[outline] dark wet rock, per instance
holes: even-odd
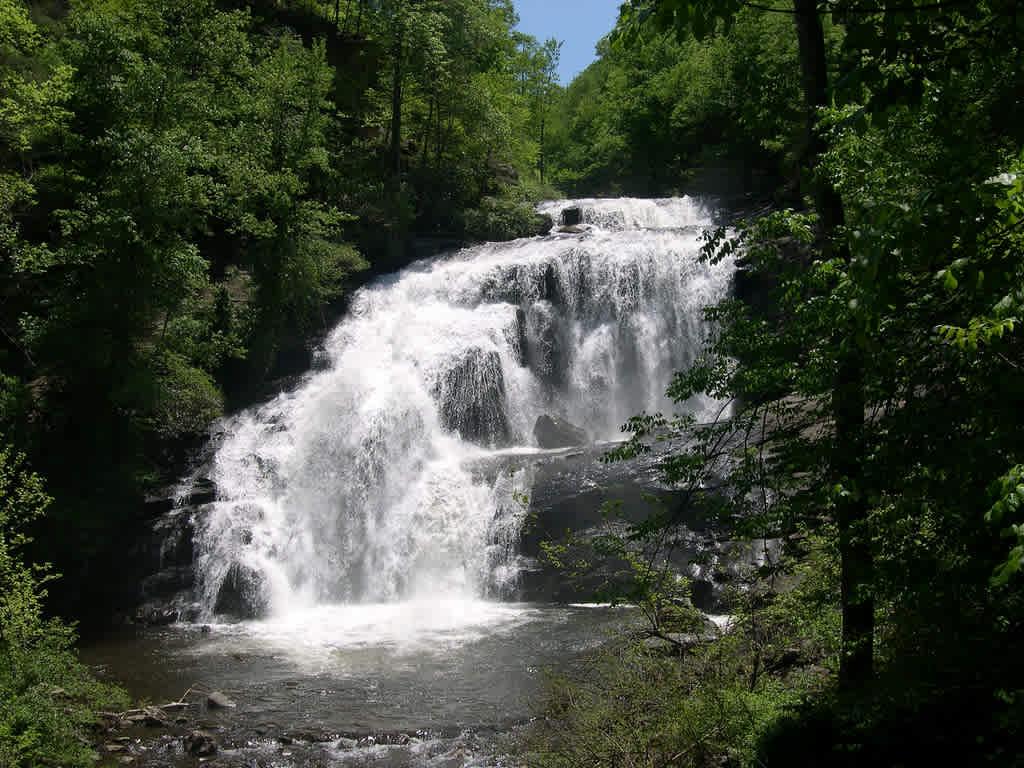
[[[572,225],[570,226],[563,226],[558,229],[558,233],[571,234],[583,234],[587,231],[580,226],[576,225]]]
[[[128,747],[123,744],[112,743],[114,744],[107,744],[103,745],[103,751],[109,754],[116,754],[125,753],[128,751]]]
[[[520,268],[516,265],[497,266],[493,271],[482,283],[480,289],[480,296],[482,300],[492,303],[501,303],[518,304],[521,299]]]
[[[163,515],[177,508],[192,507],[210,503],[216,499],[216,488],[211,479],[204,477],[196,477],[189,486],[183,488],[177,484],[160,488],[146,496],[144,502],[147,511],[154,516]]]
[[[230,565],[224,579],[219,587],[214,606],[214,613],[242,620],[260,618],[265,614],[267,606],[263,590],[265,579],[263,574],[248,566],[235,562]]]
[[[209,694],[207,698],[207,704],[208,708],[212,709],[233,708],[237,706],[235,702],[222,692],[216,691]]]
[[[587,436],[585,431],[564,419],[546,414],[542,414],[537,420],[534,426],[533,433],[539,447],[550,449],[582,445],[587,443]]]
[[[135,623],[141,624],[145,626],[166,626],[177,622],[179,617],[179,613],[176,609],[162,605],[143,605],[138,608],[135,614],[134,619]]]
[[[195,531],[192,521],[193,509],[174,509],[153,522],[149,534],[137,540],[129,556],[131,573],[124,575],[125,580],[135,583],[135,607],[130,619],[136,623],[149,626],[161,626],[184,620],[182,598],[194,584],[193,545]]]
[[[217,497],[216,487],[213,481],[208,478],[202,477],[194,480],[192,485],[184,497],[179,499],[179,505],[185,507],[193,507],[203,505],[214,502]]]
[[[168,727],[170,724],[170,720],[166,713],[161,708],[153,706],[148,706],[143,709],[144,717],[143,724],[148,727]]]
[[[282,744],[299,742],[303,742],[315,744],[326,743],[330,742],[334,740],[333,736],[324,732],[308,730],[291,730],[278,737],[278,742]]]
[[[710,610],[716,605],[716,598],[715,587],[713,583],[709,581],[700,579],[695,579],[690,582],[691,595],[693,602],[703,610]]]
[[[491,446],[506,445],[509,439],[509,426],[505,412],[505,385],[500,358],[497,352],[471,348],[450,368],[443,374],[435,387],[435,393],[440,407],[442,422],[446,428],[457,431],[464,439]]]
[[[687,564],[687,574],[691,583],[691,593],[694,604],[703,611],[711,613],[729,612],[733,606],[732,585],[743,584],[754,571],[772,562],[777,562],[781,555],[782,541],[778,539],[761,540],[754,543],[724,539],[709,542],[701,546],[699,555],[693,556]]]
[[[202,608],[200,604],[196,602],[192,602],[182,606],[179,609],[180,620],[189,623],[195,623],[199,618],[202,612]]]
[[[166,714],[160,708],[153,706],[149,706],[139,710],[132,710],[125,714],[124,720],[133,725],[139,725],[156,728],[168,727],[170,724],[170,720]]]
[[[217,744],[212,734],[207,731],[197,730],[186,736],[183,743],[186,752],[191,755],[197,757],[206,757],[214,755],[217,751]]]
[[[565,382],[568,368],[564,351],[567,345],[565,338],[564,319],[549,299],[533,302],[526,312],[527,358],[527,365],[542,381],[554,388],[560,388]],[[549,288],[545,284],[545,291]]]
[[[581,224],[583,220],[582,208],[576,206],[564,208],[561,214],[561,223],[565,226],[573,226]]]
[[[516,308],[515,319],[511,326],[505,329],[504,335],[506,340],[513,351],[517,362],[520,366],[524,366],[528,365],[528,343],[526,313],[522,308]]]
[[[553,306],[559,306],[563,304],[564,298],[560,283],[559,276],[554,264],[549,263],[544,270],[543,285],[543,297],[552,303]]]
[[[628,462],[601,462],[607,447],[587,445],[554,453],[505,454],[480,460],[471,465],[471,472],[489,482],[513,468],[528,473],[530,479],[529,512],[532,523],[521,532],[518,543],[520,569],[514,599],[577,602],[593,599],[595,589],[622,579],[620,563],[609,563],[603,571],[597,568],[571,581],[541,558],[541,542],[561,539],[571,530],[580,547],[579,555],[590,562],[594,560],[589,542],[606,533],[628,534],[629,524],[646,520],[655,508],[650,498],[659,498],[659,507],[682,523],[672,542],[671,565],[683,575],[689,574],[689,565],[707,551],[714,551],[721,534],[714,522],[704,517],[685,489],[668,488],[662,483],[658,466],[666,454],[682,450],[673,440],[655,444],[650,453]],[[694,600],[695,607],[710,613],[723,612],[718,593],[708,604]],[[610,499],[618,503],[615,514],[609,518],[602,509]],[[692,580],[709,580],[711,571],[707,569]],[[716,483],[712,478],[706,490],[711,493]]]
[[[140,585],[140,592],[144,598],[149,599],[171,597],[192,586],[194,582],[194,572],[191,563],[187,565],[165,568],[144,578]]]

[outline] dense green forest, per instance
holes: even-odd
[[[58,591],[99,581],[84,569],[118,551],[117,531],[128,533],[140,493],[178,470],[177,461],[227,405],[243,403],[265,390],[267,379],[307,368],[309,338],[339,311],[343,288],[364,273],[389,271],[411,260],[416,235],[450,243],[533,234],[539,224],[525,201],[539,193],[541,127],[551,97],[558,48],[513,31],[516,18],[510,1],[312,3],[116,2],[38,3],[5,0],[0,6],[0,237],[0,435],[26,453],[56,498],[42,541],[64,571],[81,567]]]
[[[664,480],[752,543],[781,541],[783,551],[735,586],[733,629],[713,644],[685,640],[699,622],[666,558],[680,529],[679,509],[663,509],[581,558],[576,542],[549,544],[549,556],[576,571],[605,556],[628,565],[625,589],[610,596],[639,604],[661,646],[615,643],[582,674],[553,678],[520,747],[524,763],[541,766],[888,765],[1024,765],[1024,586],[1024,351],[1019,338],[1024,292],[1024,17],[1016,0],[777,2],[632,0],[591,66],[563,90],[554,80],[559,45],[518,34],[510,0],[354,0],[238,3],[209,0],[0,1],[0,700],[0,765],[89,764],[90,750],[75,737],[100,702],[118,702],[119,692],[95,685],[74,659],[72,632],[43,609],[46,588],[88,615],[137,527],[141,495],[170,475],[216,416],[259,395],[273,377],[303,367],[306,344],[342,308],[345,288],[415,258],[417,235],[443,242],[509,238],[543,229],[526,201],[553,194],[664,194],[686,191],[773,202],[771,213],[707,235],[705,258],[741,253],[736,298],[706,310],[715,330],[699,363],[676,376],[668,392],[679,404],[703,392],[734,403],[732,419],[703,426],[673,415],[640,415],[628,425],[633,437],[607,459],[628,460],[659,440],[687,437],[661,465]],[[55,560],[63,580],[27,564]]]
[[[774,212],[706,236],[705,259],[741,254],[736,297],[706,311],[716,328],[699,362],[676,376],[668,393],[680,405],[702,391],[733,403],[733,418],[708,426],[670,415],[639,415],[628,426],[633,438],[607,458],[628,460],[666,438],[695,441],[661,463],[663,479],[767,554],[769,540],[784,547],[736,587],[732,632],[706,646],[684,634],[702,626],[687,606],[687,589],[664,564],[681,531],[681,509],[655,509],[645,522],[591,543],[590,559],[616,558],[626,580],[610,593],[643,606],[651,634],[672,657],[650,653],[651,643],[613,648],[588,674],[553,680],[525,748],[531,765],[1024,765],[1024,672],[1019,651],[1024,625],[1021,435],[1024,387],[1019,329],[1024,271],[1024,80],[1020,44],[1024,24],[1016,1],[769,3],[637,0],[626,5],[600,59],[567,89],[557,134],[567,147],[553,179],[582,188],[656,190],[686,187],[688,174],[743,165],[740,179],[758,169],[780,180]],[[550,546],[550,557],[577,573],[591,562],[578,540]]]
[[[783,14],[740,13],[728,33],[720,32],[703,39],[649,28],[641,45],[612,45],[607,38],[598,45],[598,59],[568,85],[559,99],[548,137],[551,160],[550,178],[555,185],[573,194],[663,195],[687,191],[700,195],[793,194],[785,183],[793,176],[794,154],[802,137],[803,119],[796,40],[792,32],[792,19]],[[837,32],[829,27],[829,44],[836,45]]]

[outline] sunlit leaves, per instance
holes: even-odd
[[[1015,465],[992,486],[992,495],[997,499],[985,516],[986,521],[992,525],[1001,527],[1002,536],[1016,540],[1016,545],[1011,548],[1005,561],[999,564],[994,571],[993,578],[997,584],[1005,584],[1017,573],[1024,569],[1024,522],[1015,522],[1024,520],[1024,465]]]

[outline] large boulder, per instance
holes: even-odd
[[[568,366],[565,350],[567,346],[565,322],[561,314],[549,299],[534,302],[526,311],[526,336],[527,340],[526,361],[529,367],[540,380],[551,387],[558,388],[564,387]],[[547,277],[549,273],[545,272],[544,291],[552,290]]]
[[[583,213],[581,208],[577,206],[563,208],[561,215],[561,223],[565,226],[576,226],[583,223]]]
[[[463,438],[483,445],[496,446],[507,444],[509,437],[509,426],[505,411],[505,383],[499,355],[494,350],[486,351],[476,347],[470,349],[446,371],[440,377],[435,387],[435,395],[438,400],[442,422],[447,429],[458,431]]]
[[[266,614],[267,602],[264,592],[265,578],[262,573],[250,567],[234,561],[230,566],[218,590],[214,608],[216,614],[242,620],[260,618]]]
[[[542,414],[537,420],[533,429],[533,433],[539,447],[550,449],[583,445],[588,442],[587,435],[585,431],[564,419],[546,414]]]

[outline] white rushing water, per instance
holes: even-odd
[[[557,219],[563,207],[581,206],[585,232],[483,245],[421,262],[358,291],[347,315],[324,342],[325,369],[310,374],[297,389],[225,421],[212,471],[219,499],[196,525],[198,591],[205,614],[257,612],[272,615],[333,603],[388,603],[443,598],[474,600],[501,595],[516,579],[515,545],[525,513],[520,494],[530,494],[528,471],[487,476],[478,469],[481,459],[500,451],[521,453],[535,447],[534,423],[547,413],[582,427],[591,441],[618,439],[620,425],[633,413],[671,409],[664,393],[672,372],[690,363],[704,334],[701,308],[725,295],[734,268],[730,263],[708,266],[698,260],[701,228],[709,224],[706,213],[691,199],[553,201],[539,207]]]

